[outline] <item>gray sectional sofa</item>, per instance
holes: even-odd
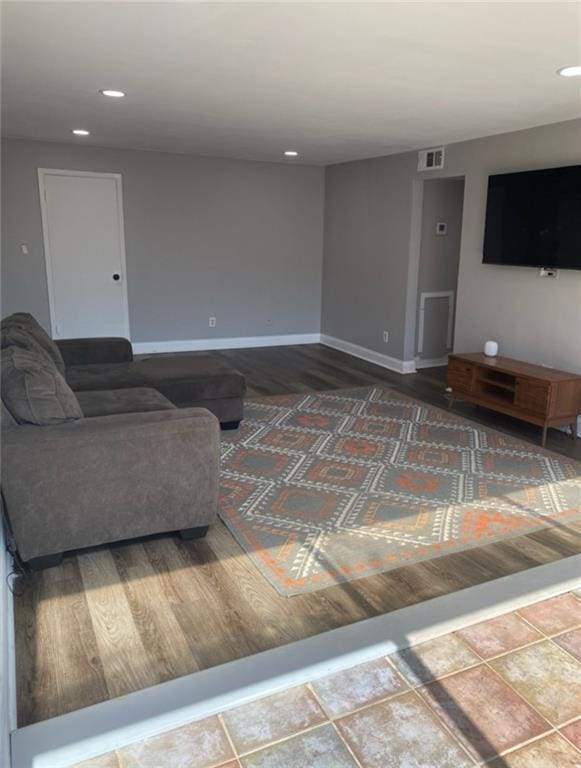
[[[20,559],[34,567],[46,567],[61,560],[62,552],[157,533],[179,531],[184,538],[202,536],[217,515],[219,468],[219,421],[226,428],[236,426],[241,418],[245,383],[241,374],[206,357],[163,357],[134,361],[130,343],[123,339],[90,339],[53,342],[31,316],[20,312],[2,321],[2,500],[10,540]]]

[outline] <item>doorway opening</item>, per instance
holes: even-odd
[[[464,178],[425,180],[423,186],[423,198],[417,296],[417,313],[415,355],[416,368],[434,367],[447,364],[447,354],[453,350],[455,313],[458,277],[464,196]]]

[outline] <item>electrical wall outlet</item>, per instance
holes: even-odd
[[[389,331],[385,330],[383,332],[383,339],[384,343],[389,343]]]
[[[216,317],[210,316],[209,319],[209,327],[213,328],[216,327]]]

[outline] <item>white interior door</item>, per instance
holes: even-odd
[[[98,336],[129,336],[121,178],[119,174],[105,174],[45,169],[39,169],[39,179],[46,263],[53,338],[71,338]]]

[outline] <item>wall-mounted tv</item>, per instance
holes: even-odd
[[[581,269],[581,165],[489,176],[483,259],[483,263],[517,266],[558,268],[563,269]]]

